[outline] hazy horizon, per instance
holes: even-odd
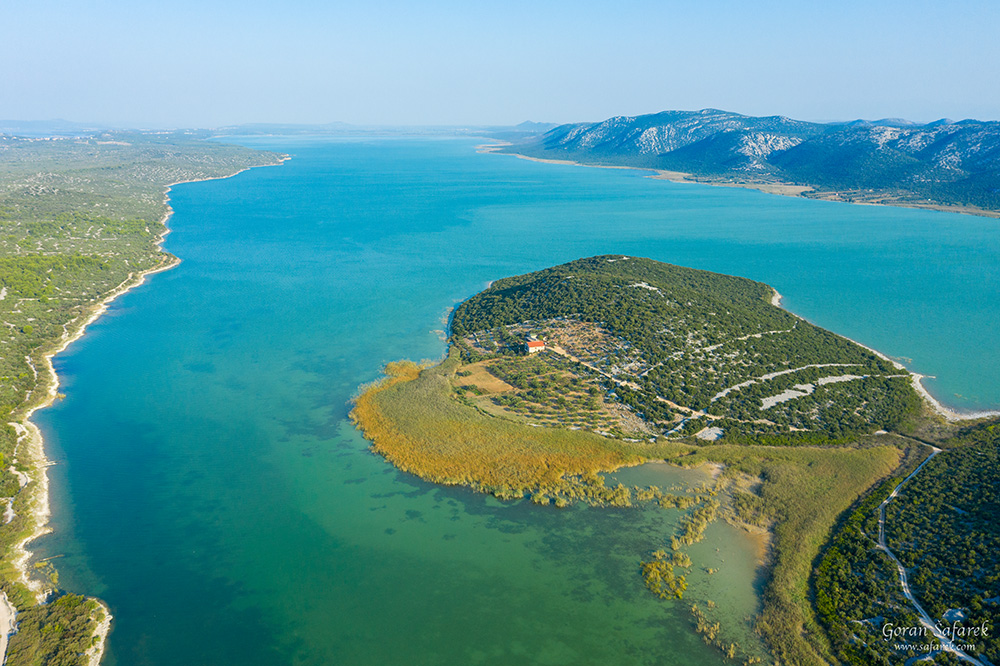
[[[506,123],[419,124],[357,124],[336,120],[314,123],[299,123],[279,121],[259,121],[244,123],[221,124],[214,126],[146,125],[80,120],[69,118],[46,118],[40,119],[0,118],[0,134],[7,129],[36,125],[40,129],[49,130],[63,123],[73,129],[103,131],[210,131],[233,128],[260,126],[318,128],[368,130],[475,129],[493,127],[514,127],[523,123],[551,124],[557,126],[562,124],[600,122],[612,116],[601,118],[592,118],[569,121],[554,121],[530,118]],[[915,119],[896,116],[888,116],[880,118],[841,118],[833,119],[791,118],[796,120],[821,124],[833,124],[860,121],[898,121],[920,125],[945,120],[957,123],[968,120],[991,122],[998,122],[994,119],[974,118],[949,118]],[[620,113],[613,115],[631,117],[670,111],[696,112],[703,109],[662,109],[634,114]],[[733,109],[718,109],[722,111],[743,115],[749,115]],[[778,113],[773,115],[791,117],[786,114]]]
[[[168,6],[105,0],[74,8],[13,0],[0,7],[7,33],[1,45],[0,118],[21,121],[61,119],[116,127],[207,128],[254,123],[293,124],[346,123],[363,126],[456,126],[511,125],[526,121],[567,123],[678,109],[716,108],[748,115],[782,115],[812,121],[899,118],[925,123],[942,118],[1000,120],[1000,44],[993,33],[1000,20],[1000,5],[982,0],[960,0],[946,6],[926,0],[887,0],[873,7],[853,0],[822,8],[781,0],[762,6],[729,0],[711,0],[697,4],[646,0],[554,2],[540,6],[519,0],[470,6],[448,0],[417,6],[392,1],[356,6],[298,0],[278,6],[254,0],[241,3],[180,0]]]

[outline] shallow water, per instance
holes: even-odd
[[[55,363],[68,398],[37,414],[52,460],[53,534],[38,541],[40,556],[58,555],[62,586],[106,599],[117,617],[109,645],[111,664],[476,664],[536,663],[721,664],[691,629],[686,605],[659,602],[643,589],[638,561],[668,540],[677,512],[575,508],[566,511],[498,501],[465,491],[432,486],[396,471],[372,453],[346,420],[348,398],[389,359],[441,357],[442,331],[449,308],[495,279],[594,254],[623,253],[751,277],[775,285],[790,310],[938,376],[929,386],[946,404],[965,409],[1000,407],[999,365],[998,221],[947,214],[797,200],[749,191],[652,181],[639,172],[549,165],[474,152],[472,140],[257,138],[244,142],[293,154],[281,167],[254,169],[231,179],[176,186],[171,196],[176,213],[166,247],[184,262],[125,296]],[[737,634],[754,608],[754,543],[729,526],[716,523],[692,553],[697,566],[720,568],[714,576],[692,573],[691,598],[713,598],[733,616]]]

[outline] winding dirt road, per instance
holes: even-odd
[[[956,655],[959,659],[980,666],[986,666],[983,662],[961,650],[953,641],[940,630],[913,595],[909,585],[906,571],[902,564],[887,546],[885,534],[885,513],[888,503],[897,496],[903,485],[912,478],[935,456],[942,450],[932,446],[932,453],[908,476],[900,482],[889,496],[879,505],[878,548],[884,551],[893,561],[897,567],[903,592],[918,614],[921,624],[929,630],[933,636],[939,640],[943,649]]]

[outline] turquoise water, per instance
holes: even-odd
[[[54,534],[38,541],[41,556],[57,555],[63,587],[107,599],[117,617],[110,644],[110,664],[720,664],[691,630],[685,605],[659,602],[644,591],[636,568],[641,557],[667,540],[676,515],[663,511],[574,509],[566,511],[499,502],[461,490],[434,487],[397,472],[368,451],[346,420],[348,398],[389,359],[441,357],[442,333],[449,308],[495,279],[594,254],[620,252],[755,278],[776,286],[791,311],[906,361],[916,371],[938,376],[929,386],[945,403],[968,410],[999,407],[999,222],[949,214],[804,201],[741,190],[651,181],[638,172],[538,164],[506,156],[476,154],[471,140],[266,138],[245,142],[294,155],[284,166],[251,170],[231,179],[177,186],[170,197],[176,212],[166,246],[184,262],[127,294],[55,363],[68,398],[37,415],[50,451]],[[754,611],[753,543],[721,524],[709,530],[704,557],[718,557],[727,589],[695,574],[691,589],[699,596],[723,595],[731,616],[742,619]]]

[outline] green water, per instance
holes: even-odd
[[[895,356],[909,357],[915,370],[939,376],[931,388],[948,403],[968,410],[1000,406],[996,333],[1000,319],[998,222],[946,214],[803,201],[746,191],[651,181],[639,173],[546,165],[475,152],[470,140],[267,138],[251,144],[293,154],[284,166],[251,170],[231,179],[177,186],[168,246],[184,263],[126,295],[56,362],[67,398],[37,415],[52,459],[53,534],[38,541],[40,556],[58,555],[63,587],[105,598],[116,616],[108,664],[721,664],[692,630],[686,605],[654,600],[638,576],[639,559],[669,540],[676,512],[541,508],[429,485],[397,472],[372,453],[346,420],[348,398],[388,360],[438,358],[445,351],[441,331],[451,306],[495,279],[594,254],[620,252],[751,277],[774,284],[791,310]],[[714,598],[732,619],[733,637],[747,633],[745,618],[755,610],[754,543],[722,523],[691,551],[697,565],[721,569],[713,576],[694,571],[690,596]]]

